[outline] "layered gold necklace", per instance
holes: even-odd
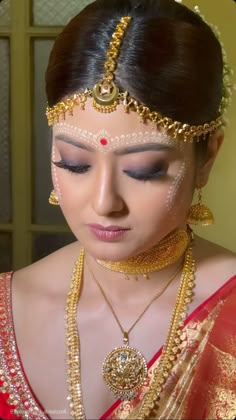
[[[185,254],[181,280],[166,342],[163,349],[158,370],[148,391],[143,398],[139,411],[138,418],[142,419],[147,418],[153,408],[158,406],[158,401],[165,382],[180,350],[182,328],[187,309],[187,305],[191,302],[195,275],[195,262],[192,251],[193,237],[189,241],[189,234],[185,233],[188,238],[188,246],[184,250]],[[68,384],[70,412],[71,416],[75,419],[85,419],[85,413],[82,398],[80,367],[80,345],[77,324],[77,307],[81,289],[83,273],[85,252],[82,247],[79,257],[76,262],[73,271],[70,288],[67,297],[65,318],[66,322],[67,365]],[[115,364],[119,369],[119,362],[124,372],[124,367],[129,361],[129,352],[124,352],[128,348],[136,352],[135,365],[138,360],[142,363],[137,365],[137,377],[140,377],[140,368],[143,375],[148,374],[141,359],[137,350],[130,347],[127,341],[119,352],[115,356]],[[132,392],[132,384],[126,393],[132,396],[133,391],[137,390],[137,381],[135,375],[135,369],[132,369],[133,381],[134,388]],[[130,386],[130,381],[121,383],[120,389],[124,385]],[[150,305],[158,296],[157,294],[152,300],[144,312],[148,309]],[[111,358],[106,366],[110,369],[112,361]],[[143,314],[143,312],[135,323],[135,325]],[[130,360],[132,362],[133,353],[132,352]],[[116,349],[107,356],[111,356]],[[111,382],[110,387],[114,385]],[[113,388],[116,389],[116,383]],[[119,360],[117,364],[117,356]]]

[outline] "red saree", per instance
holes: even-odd
[[[234,419],[236,415],[236,275],[199,307],[187,318],[183,331],[183,347],[169,376],[164,387],[158,409],[150,410],[150,419]],[[0,276],[0,414],[0,418],[5,420],[28,419],[36,420],[49,418],[35,396],[26,378],[17,348],[12,317],[11,304],[11,281],[12,273],[6,273]],[[135,400],[128,402],[117,401],[100,419],[137,419],[139,411],[143,401],[148,394],[152,379],[158,366],[161,348],[149,363],[149,371],[147,380]]]

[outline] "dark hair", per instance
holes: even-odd
[[[106,54],[112,34],[122,16],[131,16],[132,20],[125,35],[118,60],[118,64],[115,74],[117,84],[122,90],[126,90],[140,102],[161,113],[176,120],[191,124],[201,124],[217,118],[222,95],[223,66],[221,46],[209,26],[195,13],[173,0],[96,0],[70,21],[61,34],[57,38],[51,53],[46,74],[46,87],[49,106],[53,106],[64,97],[78,91],[93,87],[95,83],[102,79]]]

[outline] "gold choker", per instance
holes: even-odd
[[[122,261],[114,262],[110,261],[96,260],[98,264],[113,271],[128,274],[132,274],[137,275],[141,274],[146,275],[150,273],[157,272],[177,262],[184,254],[191,239],[190,228],[188,228],[188,232],[182,229],[177,229],[168,235],[152,248],[138,255]]]

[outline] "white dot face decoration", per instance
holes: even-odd
[[[56,194],[58,198],[59,203],[62,204],[62,196],[59,184],[59,182],[56,168],[53,164],[52,166],[52,176],[54,188]],[[55,147],[53,144],[52,149],[52,161],[55,161],[56,159],[56,154]]]
[[[115,135],[118,130],[120,134],[122,126],[112,131],[113,135],[107,129],[99,127],[97,131],[79,127],[78,125],[69,124],[68,122],[61,122],[54,125],[53,130],[54,144],[52,157],[54,162],[56,159],[56,144],[61,141],[83,148],[104,154],[118,151],[133,146],[141,146],[147,144],[153,144],[170,146],[170,149],[177,150],[178,168],[174,175],[172,173],[173,180],[166,192],[165,205],[172,220],[177,217],[180,209],[184,203],[184,183],[191,167],[191,157],[190,149],[192,149],[192,144],[187,144],[183,142],[179,142],[173,139],[164,132],[153,130],[150,126],[141,131],[136,131]],[[54,165],[52,171],[55,189],[58,194],[59,198],[62,204],[62,196],[57,174],[57,169]],[[126,125],[126,129],[130,128]]]
[[[189,160],[185,159],[182,163],[182,164],[177,175],[170,188],[167,194],[166,206],[168,211],[171,215],[172,219],[176,217],[178,212],[178,210],[176,207],[176,201],[178,194],[179,193],[188,173],[188,170],[190,166],[189,164]],[[183,201],[183,197],[181,195],[180,198],[178,202],[178,207],[181,207]]]
[[[111,136],[108,130],[102,129],[95,133],[89,130],[82,129],[76,126],[75,126],[63,122],[55,124],[53,129],[54,137],[60,139],[64,136],[66,138],[71,138],[78,141],[80,140],[94,149],[103,153],[116,151],[119,148],[135,145],[143,144],[148,143],[156,143],[169,145],[173,145],[173,139],[164,132],[158,132],[157,130],[149,131],[139,131],[126,134],[122,134],[118,136]],[[175,148],[182,149],[185,145],[181,142],[175,142]]]

